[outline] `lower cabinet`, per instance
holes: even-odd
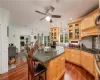
[[[55,60],[51,61],[50,61],[48,65],[47,74],[47,80],[55,80],[56,78],[56,64]]]
[[[81,51],[82,57],[81,64],[83,68],[84,68],[93,75],[94,75],[94,55],[90,53],[82,51],[82,53]]]
[[[67,49],[65,55],[66,53],[66,60],[70,62],[74,63],[78,65],[80,65],[80,50],[71,49]]]
[[[79,65],[80,65],[80,50],[72,50],[71,53],[71,61],[76,64]]]
[[[62,56],[60,57],[60,63],[59,63],[60,64],[60,73],[62,73],[62,71],[64,71],[65,68],[65,56]],[[59,62],[59,61],[58,61]]]
[[[65,59],[68,61],[70,61],[71,57],[71,52],[70,51],[72,50],[68,49],[67,49],[65,53]]]
[[[50,61],[49,60],[47,67],[48,65],[47,69],[48,67],[47,72],[47,80],[59,80],[63,75],[65,71],[65,55],[63,54],[54,59]]]
[[[94,60],[94,54],[80,50],[72,49],[67,49],[65,53],[66,57],[65,59],[70,62],[75,63],[73,64],[80,65],[81,66],[94,76],[95,76],[96,79],[98,77],[98,73],[95,67]]]

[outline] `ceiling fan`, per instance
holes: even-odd
[[[53,15],[48,12],[51,10],[53,12],[55,8],[52,6],[50,6],[46,11],[45,13],[42,12],[37,10],[34,12],[40,13],[38,14],[46,15],[44,17],[39,20],[45,20],[43,19],[47,18],[45,19],[51,23],[53,22],[52,19],[53,18],[61,18],[61,15]]]

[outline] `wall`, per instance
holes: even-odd
[[[9,14],[10,14],[8,10],[1,8],[0,9],[0,74],[7,72],[8,72],[8,42],[7,31],[7,27],[9,24]]]
[[[13,25],[14,26],[10,25],[9,28],[9,37],[8,41],[9,43],[13,43],[18,49],[18,52],[20,52],[20,36],[23,35],[31,35],[32,29],[31,27],[15,26]],[[45,30],[38,29],[35,31],[33,31],[35,36],[36,34],[37,36],[38,31],[41,35],[42,32],[44,35],[44,36],[48,36],[49,34],[49,29],[43,29]]]
[[[82,43],[88,48],[92,48],[92,36],[87,36],[89,37],[84,37],[81,42]]]

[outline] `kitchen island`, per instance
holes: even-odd
[[[46,52],[43,50],[38,50],[34,52],[36,53],[33,53],[33,58],[36,58],[38,60],[47,68],[46,75],[47,80],[58,80],[64,75],[65,69],[65,56],[64,52],[65,54],[64,50],[60,51],[55,49],[51,49],[47,52],[46,50]]]

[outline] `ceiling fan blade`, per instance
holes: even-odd
[[[47,15],[44,13],[36,10],[35,12],[39,13],[40,14]]]
[[[61,18],[61,15],[52,15],[53,18]]]
[[[55,8],[52,6],[51,6],[47,9],[46,14],[51,10],[53,12]]]
[[[40,19],[40,21],[46,18],[47,17],[44,17]]]

